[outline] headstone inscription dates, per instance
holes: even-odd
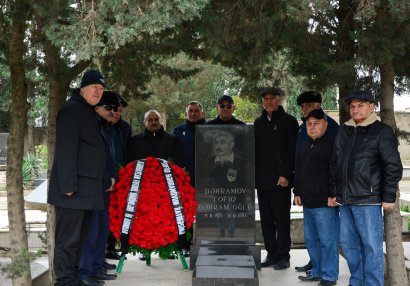
[[[0,166],[5,165],[6,165],[7,161],[7,142],[9,133],[0,133]]]

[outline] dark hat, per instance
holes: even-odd
[[[93,84],[99,84],[105,87],[105,83],[103,75],[98,71],[96,70],[87,70],[89,71],[85,72],[83,76],[81,81],[80,88]]]
[[[325,119],[323,120],[327,121],[327,116],[324,112],[323,109],[315,109],[311,111],[305,118],[305,120],[308,120],[308,118],[313,117],[317,119]]]
[[[116,93],[112,91],[104,91],[102,96],[97,106],[108,105],[120,106],[119,105],[120,101],[119,99],[119,95]]]
[[[313,102],[318,103],[322,103],[322,98],[320,93],[316,91],[305,91],[299,95],[297,99],[297,103],[300,107],[303,103],[308,103]]]
[[[363,101],[367,101],[374,104],[375,100],[373,96],[370,91],[357,90],[352,92],[345,98],[345,102],[348,106],[351,102],[351,101],[355,99]]]
[[[118,98],[120,105],[121,103],[123,107],[127,107],[128,103],[127,102],[124,98],[119,95],[118,94]]]
[[[230,104],[234,104],[234,101],[232,97],[228,95],[222,95],[224,96],[219,97],[217,101],[217,104],[221,104],[223,102],[221,101],[227,100]]]
[[[261,93],[261,97],[263,97],[268,94],[270,94],[276,96],[281,96],[283,95],[283,91],[279,88],[275,87],[267,87],[263,89],[262,89]]]

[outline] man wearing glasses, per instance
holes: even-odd
[[[231,124],[237,124],[244,125],[245,123],[237,119],[233,116],[233,113],[235,109],[234,101],[232,97],[228,95],[223,95],[218,99],[216,109],[217,107],[218,117],[206,123],[213,125],[226,124],[230,125]]]

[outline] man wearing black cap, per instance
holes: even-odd
[[[263,107],[264,109],[261,116],[255,120],[254,126],[255,130],[255,182],[257,190],[262,230],[265,245],[268,255],[261,265],[263,267],[274,266],[275,270],[287,269],[290,265],[290,222],[291,190],[293,183],[294,161],[296,137],[298,126],[297,120],[292,116],[286,113],[280,104],[283,94],[282,90],[278,88],[266,88],[261,92]]]
[[[336,139],[330,169],[330,189],[336,196],[337,202],[340,206],[340,239],[351,275],[349,285],[384,285],[383,225],[381,208],[387,213],[394,208],[399,181],[401,180],[403,169],[398,149],[398,141],[391,127],[381,122],[377,118],[374,110],[375,102],[373,95],[368,91],[357,90],[351,93],[344,99],[349,108],[351,119],[342,125]]]
[[[78,269],[81,248],[86,238],[94,210],[100,210],[105,208],[103,193],[103,180],[106,164],[106,150],[104,140],[100,131],[99,119],[95,111],[95,106],[101,99],[105,85],[104,78],[100,72],[95,70],[89,70],[83,75],[80,88],[75,90],[68,102],[64,104],[57,116],[56,129],[56,141],[54,161],[51,173],[48,197],[48,203],[54,204],[56,212],[55,248],[54,259],[54,269],[56,276],[56,285],[80,285]],[[93,285],[104,285],[103,281]]]
[[[328,129],[328,116],[324,113],[322,109],[314,109],[304,117],[307,129],[308,138],[302,145],[297,159],[296,170],[298,175],[295,179],[294,191],[295,197],[295,203],[304,208],[304,233],[305,241],[313,266],[311,270],[307,276],[298,276],[301,281],[321,281],[318,285],[323,286],[335,285],[338,278],[339,268],[339,251],[338,247],[339,239],[339,217],[335,195],[329,192],[329,166],[334,144],[334,136],[331,136]]]
[[[223,95],[218,99],[216,109],[217,107],[218,117],[206,123],[209,124],[213,125],[224,124],[238,124],[245,125],[245,123],[237,119],[233,116],[233,113],[235,109],[234,101],[232,97],[228,95]]]
[[[316,109],[321,110],[322,98],[320,93],[316,91],[304,91],[299,95],[297,99],[297,104],[301,107],[302,119],[303,123],[299,127],[299,129],[296,141],[295,167],[295,177],[297,177],[297,166],[298,156],[300,152],[300,149],[304,142],[308,141],[308,137],[306,125],[306,117],[311,111]],[[339,126],[335,120],[328,116],[327,115],[327,120],[328,124],[327,129],[327,133],[334,138],[339,130]],[[312,265],[311,261],[305,265],[300,267],[296,266],[295,269],[297,271],[304,272],[312,270]]]

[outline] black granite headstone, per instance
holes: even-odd
[[[0,133],[0,166],[5,165],[6,165],[7,159],[7,142],[9,133]]]
[[[214,285],[258,285],[258,279],[256,269],[260,269],[260,246],[255,245],[255,198],[254,175],[254,131],[253,126],[234,125],[207,125],[196,127],[196,197],[198,205],[196,218],[195,243],[191,248],[190,263],[191,269],[195,269],[193,277],[193,286]]]
[[[253,126],[231,125],[224,126],[206,125],[197,127],[196,134],[196,197],[198,205],[196,219],[196,243],[201,245],[208,244],[255,244],[255,199],[254,176],[254,135]]]

